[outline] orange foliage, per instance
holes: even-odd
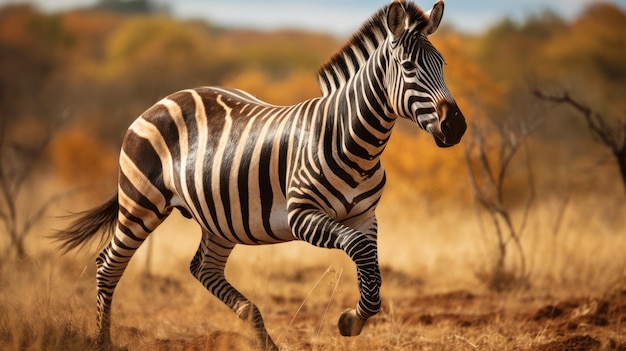
[[[103,58],[103,46],[113,30],[118,27],[123,23],[123,19],[116,15],[108,13],[100,13],[76,11],[78,12],[71,12],[63,16],[63,23],[66,29],[72,33],[80,34],[73,37],[73,57],[75,61],[76,78],[86,75],[95,75]]]
[[[467,180],[462,145],[444,149],[437,147],[432,137],[411,123],[400,120],[382,157],[389,178],[388,187],[388,196],[398,197],[403,201],[412,201],[411,205],[433,205],[438,203],[453,202],[466,205],[471,200]]]
[[[253,94],[259,98],[269,103],[279,105],[291,105],[321,95],[315,76],[311,73],[303,71],[297,71],[293,72],[283,79],[273,79],[263,72],[254,70],[244,72],[221,83],[225,86],[232,87],[244,90]]]
[[[507,103],[506,96],[509,90],[507,82],[497,82],[483,71],[481,67],[472,60],[469,54],[464,48],[464,41],[469,40],[456,33],[448,33],[431,38],[433,43],[446,59],[445,77],[448,87],[458,104],[467,120],[477,122],[477,119],[484,115],[486,110],[496,113],[504,113]]]
[[[15,7],[4,8],[0,14],[0,42],[6,45],[19,46],[23,46],[32,45],[33,41],[34,41],[29,32],[28,28],[25,24],[32,18],[35,13],[31,6],[13,6]]]
[[[296,31],[284,30],[269,33],[246,30],[234,30],[222,34],[217,40],[219,51],[228,54],[232,59],[241,61],[247,67],[264,71],[276,75],[284,74],[288,70],[297,69],[315,71],[342,44],[330,36]]]
[[[177,71],[189,65],[197,69],[203,66],[212,64],[215,55],[212,51],[211,38],[202,29],[192,25],[187,25],[166,17],[138,17],[126,21],[112,34],[105,47],[106,68],[109,73],[116,75],[124,75],[137,70],[148,70],[152,74],[163,74],[162,70],[172,70]]]
[[[94,136],[89,134],[84,128],[75,127],[56,134],[50,145],[50,156],[53,164],[56,168],[59,180],[63,182],[74,186],[87,185],[92,185],[100,183],[111,183],[116,179],[117,165],[117,159],[116,152],[109,146],[104,144]]]

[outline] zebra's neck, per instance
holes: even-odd
[[[385,45],[376,50],[366,63],[339,89],[333,92],[328,97],[329,105],[329,113],[333,115],[336,125],[334,133],[333,144],[337,151],[338,155],[352,170],[355,177],[368,177],[380,167],[380,157],[389,139],[396,117],[389,107],[385,87],[386,72],[388,64]]]

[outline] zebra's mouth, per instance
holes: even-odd
[[[442,148],[446,148],[455,145],[453,144],[446,143],[446,138],[444,134],[439,126],[439,123],[435,122],[434,122],[427,124],[426,129],[433,137],[437,146]]]
[[[447,142],[446,136],[439,120],[439,115],[436,113],[429,114],[423,115],[418,115],[417,120],[419,125],[426,131],[432,135],[435,141],[437,146],[442,148],[447,147],[453,146],[455,144]]]

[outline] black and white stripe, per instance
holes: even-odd
[[[411,3],[396,1],[377,12],[318,73],[323,96],[291,106],[272,106],[240,90],[210,87],[180,91],[160,101],[140,116],[128,129],[121,149],[118,193],[102,206],[85,213],[68,229],[58,234],[67,249],[75,247],[92,237],[101,225],[114,225],[113,239],[97,258],[98,308],[101,343],[109,343],[110,308],[114,290],[134,252],[157,226],[176,208],[200,224],[203,234],[199,248],[190,265],[191,272],[210,291],[242,318],[251,321],[264,349],[277,349],[265,329],[259,310],[225,279],[224,270],[229,254],[236,244],[256,245],[302,240],[316,246],[344,250],[356,264],[361,296],[356,308],[344,311],[338,325],[343,335],[358,335],[367,319],[379,311],[381,304],[379,292],[381,282],[377,254],[377,225],[375,211],[385,184],[385,172],[380,160],[397,117],[409,118],[433,135],[440,146],[457,144],[465,130],[465,122],[443,81],[443,59],[426,38],[439,24],[444,2],[437,3],[429,15]]]

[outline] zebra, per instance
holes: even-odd
[[[360,296],[355,308],[349,308],[340,315],[337,328],[342,336],[358,336],[367,320],[381,310],[381,278],[378,261],[376,210],[387,178],[380,158],[398,118],[408,119],[432,135],[437,146],[446,147],[459,143],[467,127],[465,119],[443,80],[444,59],[427,38],[439,28],[445,2],[439,0],[428,13],[407,0],[396,0],[377,11],[317,73],[322,96],[290,106],[271,105],[244,91],[222,87],[203,87],[176,92],[153,105],[132,123],[124,136],[119,157],[119,177],[117,191],[101,205],[77,214],[70,226],[56,233],[61,249],[67,252],[99,237],[104,247],[96,259],[98,332],[97,341],[102,348],[110,347],[111,305],[115,288],[133,254],[150,234],[175,209],[199,223],[202,233],[201,242],[190,264],[190,271],[204,286],[254,329],[259,346],[265,350],[279,350],[267,331],[259,309],[225,279],[224,270],[230,253],[237,244],[258,245],[301,240],[318,247],[341,249],[355,262]],[[95,235],[102,230],[106,235]]]

